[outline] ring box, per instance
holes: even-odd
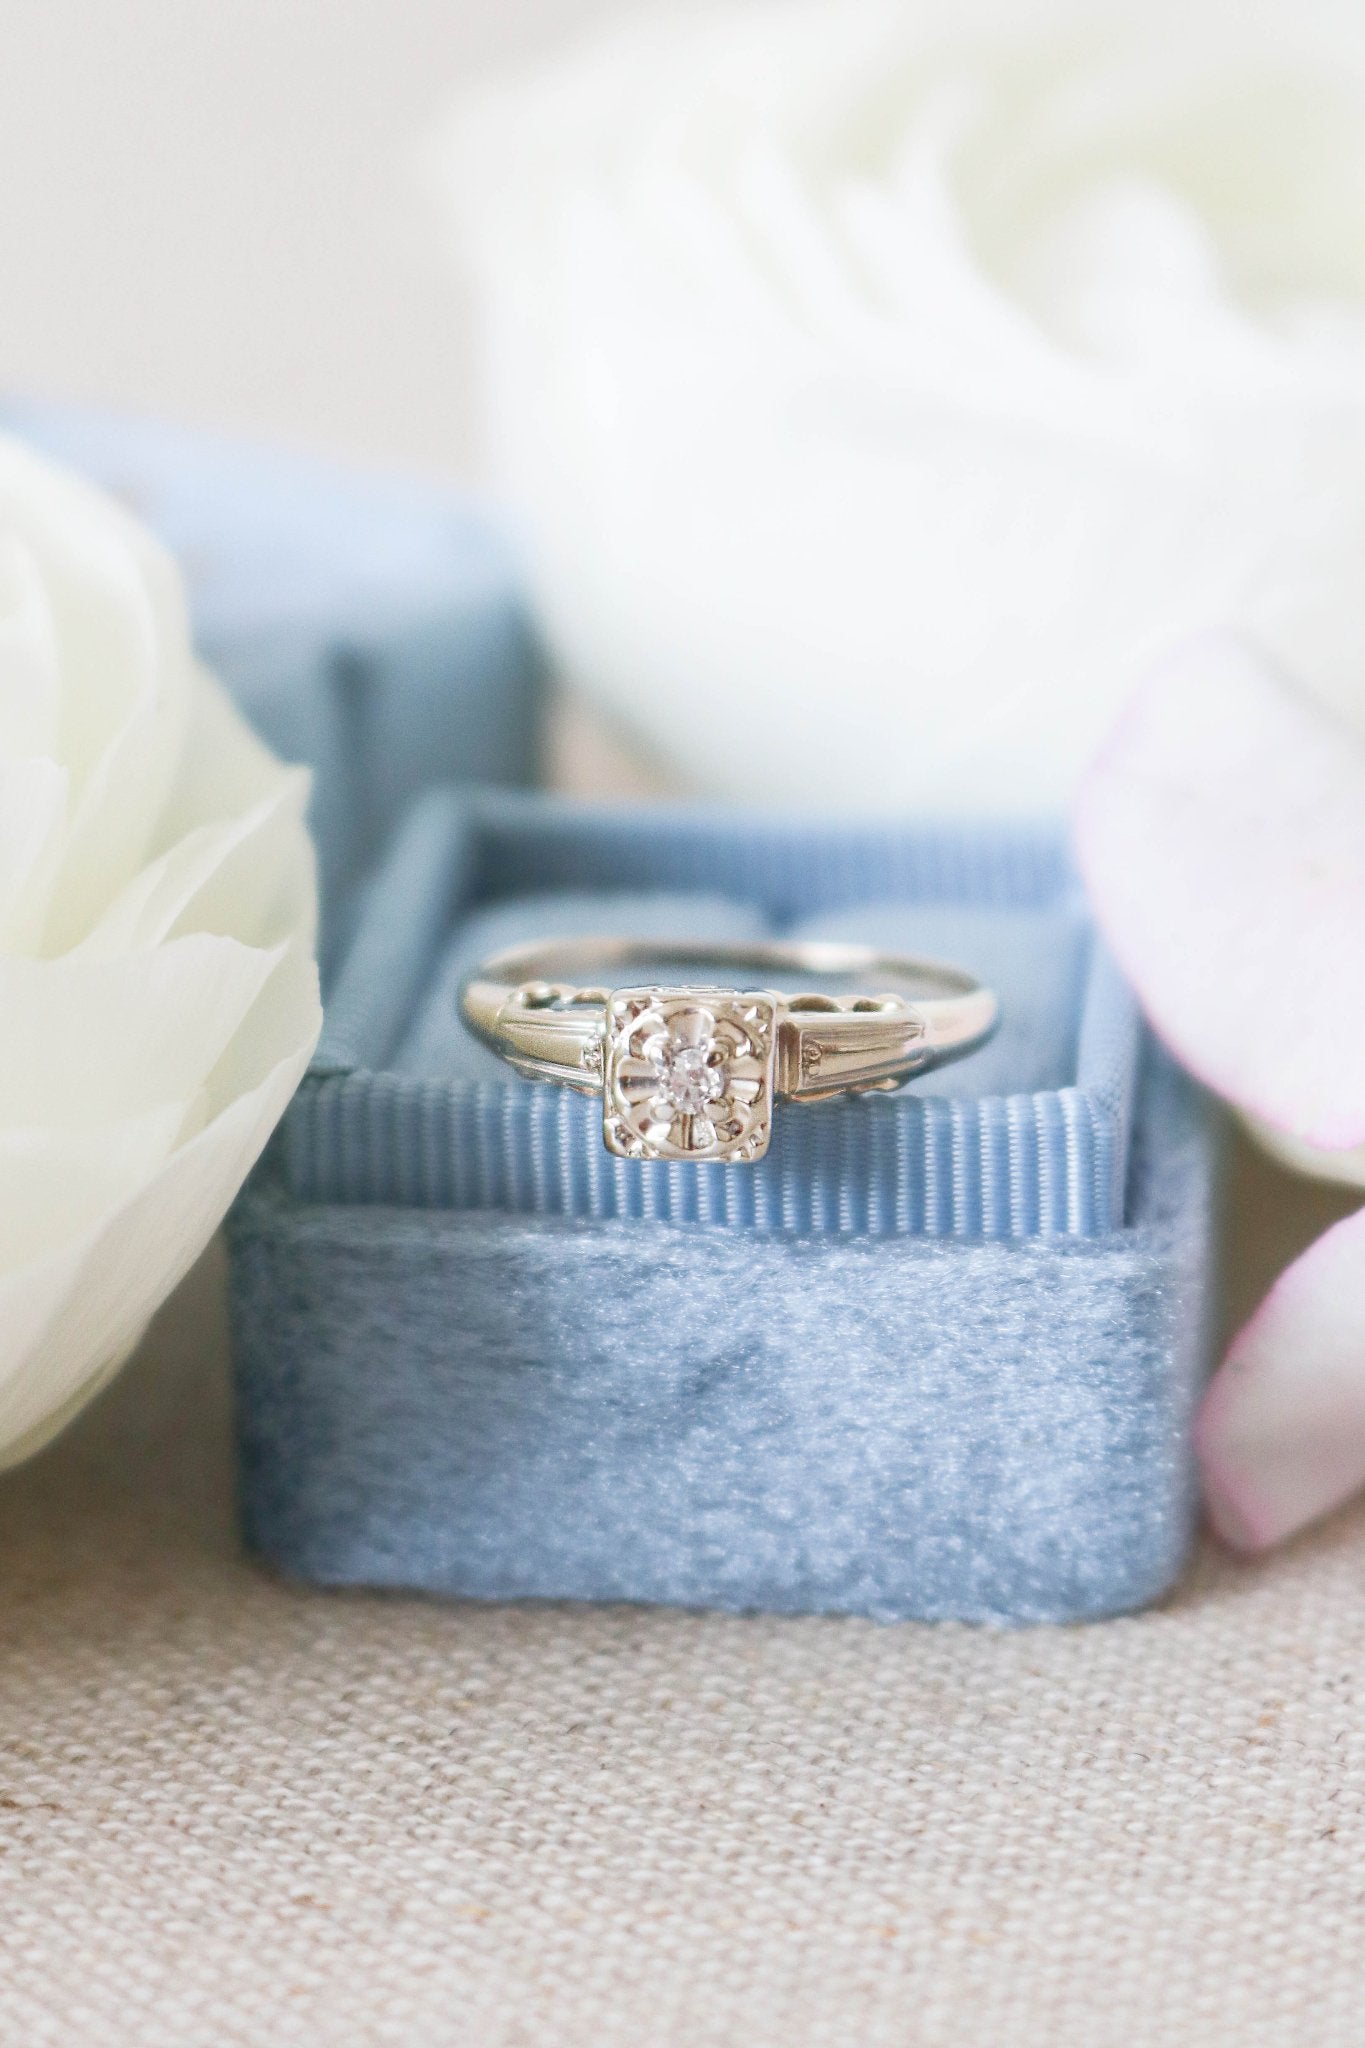
[[[586,809],[543,798],[444,793],[419,802],[369,882],[350,944],[332,979],[323,1046],[230,1225],[242,1516],[254,1551],[294,1578],[501,1599],[531,1596],[1011,1623],[1074,1620],[1137,1607],[1166,1589],[1185,1560],[1196,1510],[1190,1423],[1207,1362],[1216,1136],[1201,1099],[1157,1050],[1089,927],[1060,839],[1030,827],[811,826],[695,812]],[[959,960],[999,988],[1006,1021],[988,1048],[895,1094],[778,1105],[770,1153],[756,1166],[637,1162],[607,1155],[598,1101],[518,1078],[459,1024],[455,991],[476,960],[515,941],[592,930],[639,938],[836,937]]]
[[[309,764],[315,774],[311,820],[317,841],[326,927],[335,928],[351,882],[373,861],[411,795],[436,782],[524,784],[538,779],[543,667],[508,549],[475,505],[450,491],[227,441],[178,427],[81,408],[9,401],[0,407],[0,422],[122,497],[178,557],[186,578],[196,644],[269,744],[286,759]]]

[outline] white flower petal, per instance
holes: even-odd
[[[307,780],[280,767],[249,733],[190,653],[179,581],[167,558],[117,506],[0,436],[0,1461],[11,1461],[45,1440],[109,1375],[215,1227],[303,1072],[318,1030],[313,858],[302,819]]]
[[[230,821],[283,786],[299,790],[301,771],[283,767],[244,721],[213,676],[193,662],[190,668],[191,692],[187,707],[175,782],[158,822],[156,851],[162,851],[205,822]]]
[[[0,527],[18,536],[42,578],[53,620],[63,694],[57,750],[72,779],[72,817],[53,945],[63,945],[136,868],[174,778],[191,686],[183,596],[173,563],[143,530],[114,504],[9,438],[0,438]]]
[[[787,0],[787,4],[683,7],[609,29],[560,64],[486,99],[444,146],[441,175],[487,308],[493,468],[524,522],[536,594],[565,667],[682,784],[747,802],[754,792],[839,806],[1059,810],[1142,667],[1190,631],[1233,624],[1260,638],[1311,690],[1365,729],[1365,236],[1365,16],[1349,11],[1165,0],[1140,10],[1086,0],[908,10],[890,0]]]
[[[208,933],[196,933],[144,952],[107,957],[70,954],[52,960],[0,959],[0,1022],[5,1057],[0,1062],[0,1125],[78,1129],[85,1123],[140,1114],[164,1099],[192,1099],[220,1059],[265,986],[281,955]]]
[[[309,909],[306,834],[303,824],[309,780],[303,775],[280,779],[274,791],[238,816],[198,827],[140,871],[71,954],[75,957],[140,952],[188,930],[237,933],[254,945],[269,945],[305,922]]]
[[[54,620],[38,563],[17,530],[0,523],[0,758],[53,757],[57,749],[61,698],[59,663]]]
[[[221,1115],[240,1097],[254,1093],[276,1069],[281,1046],[315,1042],[321,1025],[317,969],[309,944],[297,940],[282,949],[257,998],[224,1051],[207,1082],[205,1093],[206,1112],[211,1118]]]
[[[69,786],[66,770],[54,760],[39,757],[6,759],[0,754],[0,951],[23,952],[36,951],[46,930],[63,847]]]
[[[68,1130],[40,1127],[0,1128],[0,1271],[10,1271],[48,1255],[80,1238],[155,1174],[180,1140],[190,1104],[172,1101],[154,1107],[131,1119]]]
[[[252,1090],[236,1097],[217,1119],[173,1153],[161,1170],[72,1245],[49,1257],[0,1274],[0,1326],[4,1333],[0,1378],[0,1464],[12,1463],[38,1449],[123,1361],[157,1307],[204,1249],[303,1075],[321,1017],[315,1007],[294,1019],[302,1036]]]

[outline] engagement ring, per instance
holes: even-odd
[[[775,1101],[815,1102],[835,1095],[896,1089],[913,1076],[974,1051],[990,1037],[1000,1019],[998,999],[972,976],[951,966],[840,943],[721,945],[584,937],[519,946],[477,967],[460,990],[460,1008],[468,1027],[524,1077],[603,1096],[605,1146],[617,1156],[640,1160],[752,1163],[768,1149]],[[583,978],[633,967],[773,979],[827,977],[861,985],[852,994],[792,993],[703,982],[616,987]]]

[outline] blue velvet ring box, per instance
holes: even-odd
[[[309,764],[315,775],[312,814],[329,928],[338,924],[347,889],[376,856],[411,795],[435,782],[524,784],[537,777],[543,669],[510,552],[478,508],[454,492],[336,467],[314,459],[241,445],[178,427],[86,409],[11,401],[0,407],[0,423],[124,497],[179,559],[187,580],[196,643],[267,741],[286,759]]]
[[[546,799],[441,794],[417,804],[376,875],[332,987],[320,1054],[230,1227],[244,1528],[258,1554],[299,1578],[500,1598],[536,1596],[1007,1622],[1080,1619],[1138,1606],[1168,1587],[1187,1553],[1195,1504],[1189,1430],[1207,1349],[1214,1142],[1198,1099],[1149,1041],[1126,989],[1093,938],[1060,842],[1032,828],[807,827],[700,813],[584,810]],[[960,959],[1000,989],[1006,1021],[990,1048],[899,1093],[779,1108],[771,1153],[756,1167],[642,1165],[606,1155],[597,1102],[519,1079],[468,1036],[455,1010],[458,979],[482,955],[517,938],[593,929],[659,938],[819,934]]]

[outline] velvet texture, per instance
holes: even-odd
[[[687,813],[588,812],[546,800],[430,798],[418,807],[374,880],[336,984],[319,1059],[232,1226],[233,1302],[246,1534],[260,1554],[297,1577],[500,1598],[531,1595],[1009,1622],[1079,1619],[1140,1605],[1170,1584],[1188,1548],[1194,1501],[1189,1422],[1205,1368],[1214,1145],[1201,1103],[1144,1039],[1127,993],[1093,942],[1059,844],[1029,829],[808,828]],[[584,928],[726,938],[770,930],[852,935],[963,959],[1000,984],[1007,1020],[992,1048],[897,1095],[779,1111],[780,1138],[760,1169],[680,1169],[606,1160],[594,1103],[520,1081],[470,1042],[453,1011],[458,975],[490,946],[537,933]]]
[[[286,759],[309,763],[315,775],[312,821],[319,846],[324,904],[330,925],[338,924],[348,885],[373,861],[411,795],[434,782],[521,784],[536,779],[543,668],[506,547],[476,508],[451,492],[377,477],[164,425],[91,411],[12,402],[0,406],[0,423],[127,499],[180,560],[187,579],[197,644],[266,740]]]

